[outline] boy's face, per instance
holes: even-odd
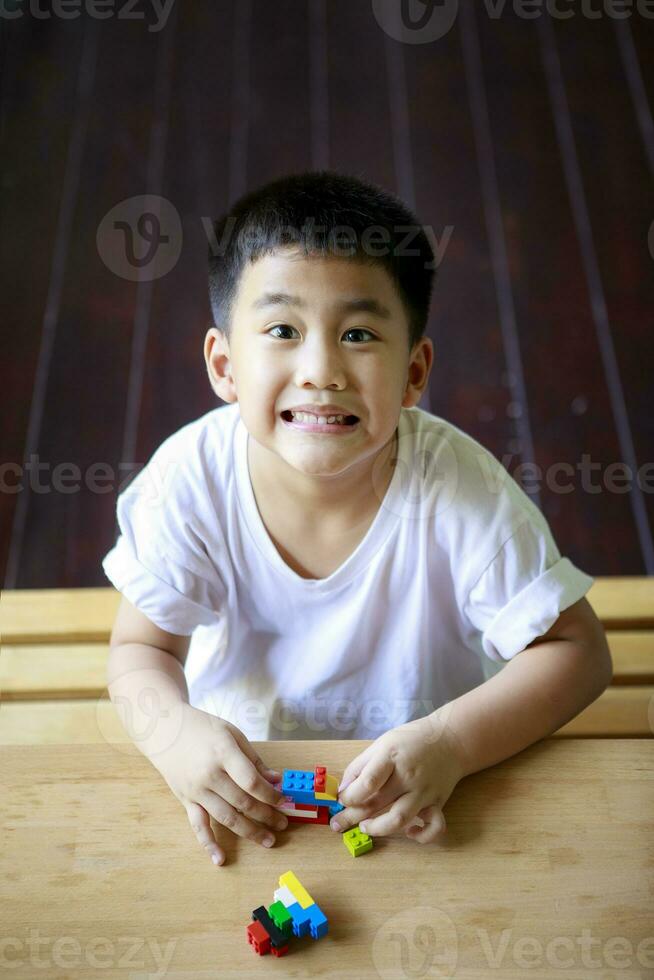
[[[217,328],[211,328],[205,339],[205,359],[215,392],[226,402],[239,401],[241,417],[252,438],[306,476],[335,477],[368,466],[394,435],[401,406],[415,406],[428,379],[433,354],[431,341],[424,337],[409,352],[407,317],[392,280],[384,268],[337,257],[307,257],[294,249],[284,249],[248,265],[242,274],[234,306],[229,342]],[[358,416],[356,424],[315,426],[293,420],[289,410],[302,405],[315,406],[317,415],[322,406],[338,405],[344,414]],[[345,309],[346,301],[373,300],[380,311]],[[285,301],[271,294],[287,294]]]

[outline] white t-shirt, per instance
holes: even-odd
[[[303,579],[282,560],[260,517],[250,480],[247,459],[248,434],[236,403],[213,409],[168,437],[117,500],[120,536],[102,564],[112,584],[161,629],[192,637],[185,669],[191,704],[236,724],[249,739],[375,738],[387,729],[427,714],[483,682],[535,638],[546,632],[562,612],[585,594],[595,580],[561,557],[544,516],[490,452],[451,423],[419,408],[400,409],[396,468],[379,509],[363,540],[340,567],[324,579]],[[281,498],[278,506],[293,506]]]

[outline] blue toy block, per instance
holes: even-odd
[[[328,930],[328,922],[327,918],[316,903],[313,904],[303,911],[310,914],[310,933],[313,939],[317,940],[327,934]]]
[[[328,805],[329,816],[330,818],[334,816],[338,813],[345,809],[344,805],[338,802],[333,802]]]
[[[320,801],[316,800],[314,793],[314,773],[310,771],[283,769],[282,792],[285,796],[289,796],[297,803],[310,804],[319,805]]]
[[[287,907],[287,911],[291,915],[293,932],[297,938],[310,933],[311,929],[311,923],[312,917],[310,913],[311,906],[307,909],[303,909],[299,902],[297,902]]]

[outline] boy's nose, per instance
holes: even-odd
[[[319,388],[325,388],[331,386],[341,387],[345,385],[346,377],[340,354],[332,348],[328,348],[325,344],[314,348],[304,350],[300,356],[296,372],[296,385],[300,388],[310,384]]]

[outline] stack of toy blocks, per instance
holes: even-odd
[[[338,783],[337,778],[328,774],[325,766],[318,766],[312,771],[284,769],[281,788],[284,798],[277,808],[287,816],[288,822],[327,824],[332,816],[345,808],[337,800]]]
[[[279,877],[279,887],[274,893],[274,901],[267,910],[263,905],[252,911],[253,922],[247,926],[247,935],[249,943],[257,954],[264,955],[269,952],[278,957],[288,952],[288,940],[293,936],[300,937],[309,933],[315,941],[325,935],[328,930],[328,919],[291,870]]]

